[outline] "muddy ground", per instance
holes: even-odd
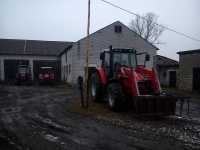
[[[119,113],[111,113],[104,104],[100,104],[104,113],[99,112],[94,115],[87,115],[73,111],[71,109],[73,102],[77,100],[77,92],[72,88],[65,85],[53,86],[14,86],[0,85],[0,150],[60,150],[64,149],[69,150],[147,150],[171,150],[178,149],[182,150],[187,149],[200,149],[200,101],[193,99],[191,105],[191,110],[190,117],[184,115],[183,118],[174,117],[154,119],[156,118],[142,118],[135,117],[131,112]]]

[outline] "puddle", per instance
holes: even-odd
[[[58,142],[59,138],[50,134],[46,134],[45,136],[44,134],[44,138],[49,141],[54,142]]]
[[[22,108],[23,107],[8,107],[6,108],[2,108],[1,111],[2,114],[17,113],[21,112]]]

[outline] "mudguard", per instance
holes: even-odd
[[[108,81],[105,70],[101,67],[99,67],[98,69],[97,67],[97,72],[98,72],[101,84],[104,86],[106,85]]]

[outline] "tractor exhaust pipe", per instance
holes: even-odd
[[[110,51],[112,51],[112,45],[110,45],[109,48]]]

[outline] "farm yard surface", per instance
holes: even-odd
[[[190,105],[190,115],[189,117],[183,114],[183,117],[151,118],[145,117],[140,118],[135,116],[130,112],[115,113],[110,111],[105,104],[99,103],[98,104],[90,103],[88,111],[79,107],[79,95],[77,90],[71,87],[65,85],[47,86],[18,86],[0,85],[0,92],[0,149],[5,150],[59,150],[63,149],[70,150],[152,150],[156,150],[160,149],[165,150],[172,150],[176,149],[183,150],[200,149],[200,100],[193,98]]]

